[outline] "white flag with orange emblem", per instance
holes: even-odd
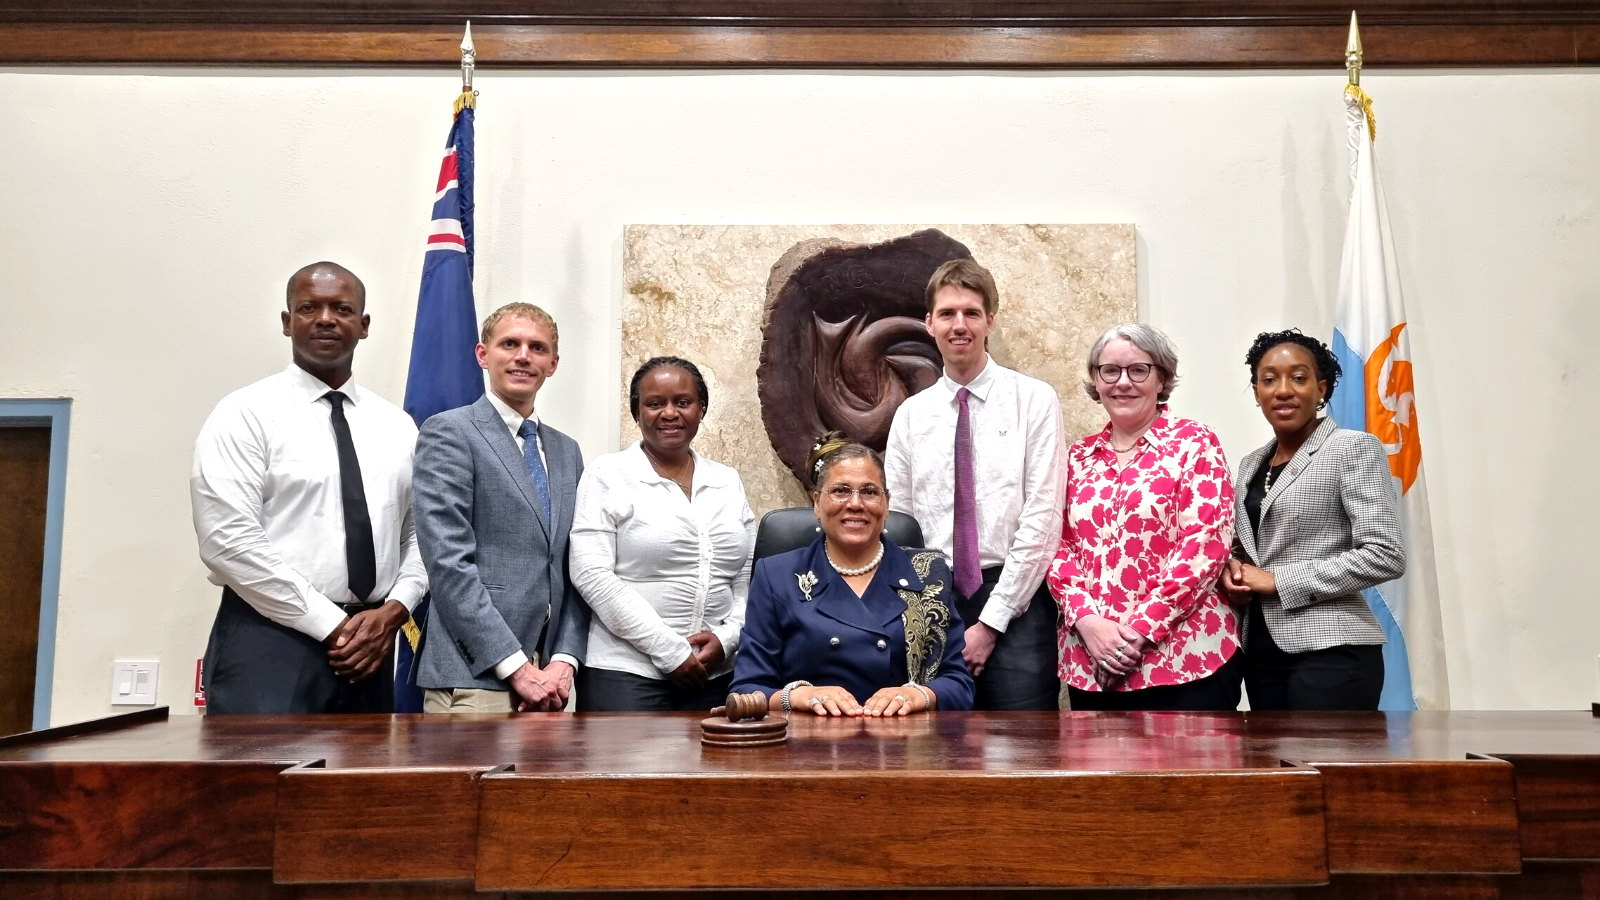
[[[1408,329],[1383,194],[1374,154],[1375,131],[1369,96],[1353,85],[1346,92],[1352,189],[1336,304],[1333,349],[1345,373],[1329,406],[1340,426],[1372,433],[1384,444],[1400,498],[1407,559],[1405,576],[1364,592],[1389,639],[1384,651],[1385,681],[1380,705],[1381,709],[1449,708],[1449,691],[1431,525],[1422,461]]]

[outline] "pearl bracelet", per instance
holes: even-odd
[[[908,682],[903,686],[913,688],[920,692],[924,697],[926,702],[925,710],[931,710],[934,705],[934,696],[930,689],[920,684],[913,682]]]
[[[790,699],[791,692],[794,688],[802,686],[812,686],[811,682],[803,680],[797,680],[789,683],[781,690],[780,703],[781,711],[786,714],[790,713],[792,710]]]

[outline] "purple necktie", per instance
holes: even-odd
[[[955,587],[962,596],[969,598],[983,585],[979,553],[972,451],[972,435],[968,400],[970,396],[969,390],[963,387],[957,392],[958,410],[954,454],[954,480],[955,490],[953,539]]]

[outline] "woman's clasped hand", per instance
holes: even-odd
[[[1231,603],[1238,605],[1248,605],[1256,594],[1275,596],[1277,592],[1276,579],[1272,572],[1262,569],[1233,557],[1225,568],[1218,583]]]
[[[888,687],[879,689],[863,705],[845,688],[834,686],[796,687],[791,692],[791,705],[794,710],[807,710],[819,716],[847,717],[860,716],[882,717],[903,716],[928,710],[930,702],[925,690],[910,686]]]
[[[1097,682],[1104,688],[1127,676],[1140,667],[1140,660],[1148,646],[1146,638],[1128,626],[1098,615],[1086,615],[1077,622],[1078,633],[1095,665]]]

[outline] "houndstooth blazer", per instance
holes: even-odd
[[[1402,577],[1406,568],[1397,494],[1384,447],[1369,433],[1339,428],[1331,418],[1325,418],[1275,481],[1262,502],[1259,533],[1251,527],[1244,503],[1250,480],[1276,449],[1275,440],[1244,457],[1235,480],[1236,524],[1235,556],[1274,574],[1278,595],[1261,597],[1264,618],[1273,639],[1285,652],[1305,652],[1346,644],[1384,644],[1385,635],[1360,592],[1366,588]]]

